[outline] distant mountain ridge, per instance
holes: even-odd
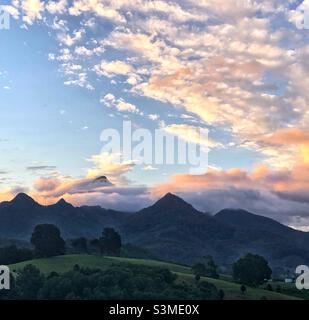
[[[13,200],[0,203],[0,238],[29,239],[36,224],[43,223],[53,223],[59,227],[63,236],[67,238],[84,236],[88,238],[97,237],[105,227],[113,227],[119,231],[125,241],[146,248],[155,255],[165,260],[187,263],[192,263],[210,253],[220,265],[228,265],[240,256],[248,252],[260,254],[266,257],[273,266],[281,266],[293,268],[298,264],[309,264],[309,233],[298,231],[283,225],[272,219],[256,215],[241,209],[225,209],[213,216],[198,211],[192,205],[175,195],[168,193],[154,204],[135,213],[128,213],[104,209],[98,206],[89,206],[75,207],[62,199],[53,205],[43,206],[39,204],[26,194],[18,194]]]

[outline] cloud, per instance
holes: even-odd
[[[260,144],[265,146],[273,146],[281,149],[278,150],[291,150],[291,156],[293,157],[295,166],[305,164],[309,164],[309,131],[305,129],[303,130],[296,128],[286,128],[284,129],[280,129],[271,134],[261,137]]]
[[[94,164],[93,168],[89,169],[87,176],[90,178],[94,178],[102,175],[106,175],[111,182],[118,185],[120,184],[122,185],[127,183],[129,181],[123,176],[132,170],[135,166],[134,162],[129,161],[127,162],[123,162],[117,161],[121,155],[113,154],[106,154],[104,153],[99,155],[93,155],[88,161]]]
[[[26,23],[31,25],[33,24],[35,20],[42,20],[42,15],[45,8],[44,2],[39,0],[23,0],[25,1],[21,1],[21,6],[24,13],[23,20]]]
[[[81,178],[76,178],[68,176],[63,176],[58,173],[55,175],[46,177],[42,177],[34,181],[33,188],[31,194],[34,198],[43,203],[54,203],[62,197],[70,199],[73,204],[81,204],[81,198],[86,202],[83,203],[89,203],[90,199],[94,200],[106,193],[107,194],[119,192],[125,193],[134,188],[129,186],[130,181],[124,176],[134,168],[135,164],[132,162],[124,162],[122,163],[117,161],[117,155],[103,154],[98,155],[93,155],[88,161],[93,165],[87,170],[87,174]],[[96,179],[99,177],[103,177],[104,175],[108,179]],[[96,204],[101,204],[101,199],[100,201]]]
[[[149,119],[155,121],[159,119],[161,117],[157,114],[149,114],[148,117]]]
[[[283,145],[287,144],[298,145],[305,144],[309,144],[309,131],[303,130],[296,128],[284,128],[286,129],[281,129],[265,137],[262,141],[267,143]]]
[[[8,200],[13,198],[14,196],[15,195],[13,190],[1,190],[0,195],[0,199],[1,203],[3,201],[8,201]]]
[[[70,72],[70,79],[65,81],[64,80],[64,85],[68,85],[69,86],[74,85],[72,86],[77,86],[85,88],[89,90],[94,90],[94,87],[89,83],[87,73],[85,72]]]
[[[132,66],[122,61],[118,60],[114,61],[102,61],[99,65],[95,66],[95,71],[96,71],[98,75],[103,75],[108,77],[112,77],[116,75],[128,75],[133,72],[133,70]]]
[[[75,30],[72,35],[65,33],[60,33],[58,36],[58,40],[62,43],[69,47],[73,46],[74,44],[80,40],[85,32],[84,29],[79,29],[81,30]]]
[[[304,127],[309,124],[309,114],[305,103],[307,83],[305,79],[308,68],[308,50],[303,37],[296,28],[277,23],[288,16],[289,9],[284,1],[274,0],[263,3],[256,1],[189,1],[117,1],[97,0],[91,1],[79,0],[67,5],[67,17],[71,15],[80,17],[83,32],[91,32],[93,38],[89,42],[69,31],[57,33],[58,40],[64,45],[72,48],[78,40],[80,44],[71,51],[61,48],[59,53],[50,57],[57,61],[69,61],[83,59],[80,63],[84,71],[77,77],[65,80],[65,84],[74,85],[94,89],[85,79],[93,77],[93,71],[98,75],[113,78],[117,76],[123,76],[131,87],[125,94],[139,95],[169,104],[191,115],[208,126],[221,126],[229,135],[230,143],[236,144],[241,148],[254,150],[266,158],[267,164],[276,167],[294,163],[291,154],[292,148],[281,148],[277,146],[260,146],[259,141],[262,136],[291,125]],[[105,22],[97,18],[103,17],[111,22],[110,31],[105,34],[95,33],[93,27],[100,28]],[[95,56],[100,56],[103,51],[108,56],[117,56],[116,60],[103,59],[99,63]],[[288,49],[284,43],[288,43],[294,50]],[[125,108],[125,103],[120,103],[119,108]],[[91,25],[86,24],[91,19]],[[64,7],[63,3],[58,5]]]
[[[49,13],[54,14],[64,14],[67,10],[67,0],[60,0],[58,1],[49,1],[46,6],[46,9]]]
[[[110,108],[114,107],[115,108],[120,112],[140,113],[139,109],[134,105],[125,101],[125,100],[121,98],[117,99],[116,98],[113,94],[109,93],[110,94],[107,94],[99,101],[105,105]]]
[[[73,2],[73,7],[72,5],[69,9],[69,13],[74,16],[78,16],[82,14],[83,13],[88,13],[86,12],[93,13],[99,17],[105,18],[114,22],[120,23],[124,23],[126,21],[125,17],[118,12],[112,5],[108,5],[107,1],[94,0],[90,1],[84,0],[77,0]],[[109,3],[112,4],[112,2]]]
[[[125,100],[120,99],[117,104],[117,109],[120,111],[126,111],[136,113],[138,112],[138,108],[134,105],[130,103],[123,101]]]
[[[75,48],[75,52],[77,55],[84,56],[91,56],[93,53],[93,51],[88,49],[87,48],[83,46],[80,46]]]
[[[201,210],[213,213],[225,208],[241,208],[259,214],[271,217],[281,222],[295,226],[295,222],[298,217],[308,218],[309,206],[308,198],[309,192],[309,164],[297,165],[291,169],[273,171],[263,165],[257,166],[250,172],[236,168],[227,170],[210,169],[203,175],[178,174],[171,177],[169,181],[153,187],[151,191],[153,197],[159,197],[168,192],[173,192],[182,196],[188,201]],[[299,223],[296,227],[300,227]]]
[[[156,171],[159,169],[150,165],[148,165],[142,168],[143,171]]]
[[[41,170],[46,171],[55,170],[58,168],[55,166],[50,166],[41,165],[37,166],[30,166],[26,167],[27,170],[32,171],[43,171]]]
[[[186,124],[174,124],[163,127],[162,128],[164,131],[177,136],[181,139],[187,142],[192,143],[209,148],[222,147],[221,143],[216,142],[209,138],[208,131],[208,129],[200,127],[198,127]]]
[[[41,193],[43,192],[47,192],[56,190],[56,188],[60,186],[61,182],[57,179],[48,177],[50,178],[41,178],[35,181],[34,184],[34,189],[39,192]]]

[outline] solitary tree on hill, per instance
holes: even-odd
[[[62,238],[60,234],[60,230],[54,225],[50,224],[41,224],[36,226],[32,234],[31,241],[32,244],[35,248],[35,256],[43,258],[48,257],[62,255],[65,253],[65,242]]]
[[[209,256],[205,256],[204,258],[206,269],[206,275],[207,277],[216,278],[216,279],[219,278],[218,267],[215,263],[212,257],[213,256],[207,255]]]
[[[233,276],[234,280],[238,281],[244,284],[251,286],[257,286],[263,284],[265,280],[270,279],[272,271],[268,265],[268,263],[262,256],[252,254],[248,254],[241,258],[233,264]]]
[[[99,239],[99,247],[102,254],[113,254],[117,255],[121,253],[120,252],[122,244],[121,236],[112,228],[105,228],[103,231],[102,235]]]
[[[195,273],[195,275],[200,277],[202,276],[206,276],[207,270],[206,271],[206,266],[202,263],[195,263],[197,264],[193,265],[191,269],[194,275]]]

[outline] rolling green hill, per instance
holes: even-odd
[[[66,255],[44,259],[37,259],[11,265],[10,268],[14,273],[28,264],[32,264],[39,268],[44,273],[48,273],[54,271],[61,273],[68,271],[76,264],[82,267],[97,268],[106,269],[116,265],[124,266],[128,264],[135,264],[154,267],[162,267],[167,268],[178,275],[178,281],[184,281],[190,283],[194,283],[194,275],[192,275],[190,268],[185,266],[153,260],[135,259],[115,257],[107,257],[91,255]],[[215,285],[218,289],[222,289],[225,293],[225,299],[235,299],[248,300],[253,299],[258,300],[263,297],[274,300],[288,300],[297,299],[297,298],[290,296],[257,288],[247,288],[247,291],[244,295],[240,293],[240,285],[233,282],[219,279],[203,278],[203,279]]]

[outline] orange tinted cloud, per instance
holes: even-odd
[[[14,197],[14,192],[11,190],[7,190],[0,192],[0,202],[9,200],[10,199]]]
[[[250,172],[237,168],[226,170],[212,170],[202,175],[179,174],[172,177],[169,182],[160,185],[153,189],[154,194],[163,194],[167,192],[179,192],[194,191],[198,192],[204,189],[221,189],[230,188],[249,189],[264,190],[276,192],[278,191],[299,192],[309,192],[309,165],[303,164],[298,164],[291,169],[279,170],[273,170],[263,165],[258,165]]]
[[[301,130],[297,128],[288,128],[286,129],[281,129],[277,131],[271,135],[266,136],[262,141],[267,142],[273,144],[277,144],[284,145],[288,144],[297,145],[309,145],[309,131],[303,130]]]
[[[295,160],[297,161],[296,165],[297,167],[297,163],[302,164],[309,164],[309,130],[303,130],[296,128],[284,128],[286,129],[281,129],[270,135],[265,136],[261,141],[263,144],[267,144],[275,146],[277,145],[284,146],[295,146],[298,150],[298,155],[296,151]]]

